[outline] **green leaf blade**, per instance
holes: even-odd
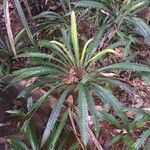
[[[74,7],[81,7],[94,8],[101,9],[105,10],[109,12],[109,10],[104,4],[100,2],[96,2],[88,0],[84,1],[81,1],[72,3],[76,6]]]
[[[78,87],[78,101],[79,117],[79,126],[82,142],[83,140],[84,145],[87,145],[89,137],[88,132],[88,127],[89,129],[88,124],[88,106],[87,101],[85,88],[84,88],[83,84],[80,84]]]
[[[78,68],[79,66],[79,58],[80,60],[79,51],[79,47],[77,33],[77,29],[76,18],[75,13],[73,10],[71,13],[71,34],[72,42],[74,50],[76,60],[76,64]]]
[[[54,149],[60,135],[66,123],[68,116],[68,111],[66,111],[63,115],[60,121],[56,131],[54,137],[50,143],[50,145],[48,147],[49,150]]]
[[[62,105],[65,100],[66,97],[69,91],[67,90],[65,90],[60,97],[56,103],[53,109],[46,125],[46,127],[43,134],[41,143],[41,147],[43,147],[45,143],[48,139],[53,128],[58,118]]]
[[[22,8],[19,0],[14,0],[15,2],[16,7],[21,20],[23,25],[25,28],[28,36],[30,40],[33,45],[35,44],[32,33],[31,32],[26,19]]]
[[[107,71],[114,70],[131,70],[141,72],[146,72],[150,73],[150,67],[148,67],[148,66],[136,63],[124,62],[123,63],[119,63],[107,66],[97,70],[97,72]]]

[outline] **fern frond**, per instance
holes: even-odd
[[[97,138],[99,135],[100,127],[99,120],[100,120],[98,116],[98,110],[97,112],[96,107],[94,103],[94,99],[89,95],[89,91],[85,92],[87,93],[87,98],[88,108],[91,114],[91,116],[92,114],[94,118],[93,119],[94,124],[94,128]]]
[[[150,129],[148,129],[141,134],[143,135],[140,135],[140,136],[133,145],[133,148],[136,148],[134,149],[139,150],[142,146],[148,137],[150,137]]]
[[[29,111],[27,115],[29,115],[36,111],[47,99],[48,97],[54,93],[55,93],[59,90],[65,87],[63,83],[60,83],[54,86],[48,91],[44,94],[43,95],[41,98],[36,101],[30,111],[30,113]]]
[[[113,86],[117,86],[121,88],[122,90],[126,91],[126,92],[131,94],[133,92],[133,88],[127,84],[122,82],[118,80],[107,78],[99,78],[96,80],[103,80],[113,85]]]
[[[105,89],[99,85],[94,83],[91,83],[92,87],[92,88],[97,95],[100,96],[102,101],[107,104],[108,103],[117,111],[121,110],[122,108],[123,110],[123,107],[121,103],[114,97],[110,91]]]
[[[137,29],[137,30],[141,36],[142,35],[147,41],[150,41],[150,29],[149,25],[148,25],[141,19],[136,17],[132,17],[132,20],[131,20],[133,24]]]
[[[64,44],[61,43],[57,41],[50,41],[50,43],[55,44],[62,48],[66,55],[67,55],[68,59],[68,61],[72,64],[73,64],[72,59],[72,55],[71,57],[70,51],[68,51]]]
[[[102,112],[98,112],[98,117],[105,121],[114,125],[118,128],[121,128],[121,124],[119,122],[113,115],[108,113],[105,111],[100,111]]]
[[[106,29],[106,25],[102,25],[99,30],[92,44],[90,44],[88,50],[87,49],[88,54],[86,56],[85,62],[89,60],[93,55],[95,53],[99,46],[103,36]]]
[[[24,27],[30,40],[33,45],[35,44],[35,42],[33,36],[29,27],[27,21],[25,17],[25,15],[23,11],[22,7],[19,0],[14,0],[15,2],[16,7],[21,20]]]
[[[105,54],[110,53],[116,54],[116,52],[112,49],[106,49],[104,50],[100,52],[99,52],[85,63],[85,66],[89,65],[89,64],[94,62],[92,61],[96,61],[105,55]]]
[[[62,61],[58,59],[54,56],[53,57],[53,53],[51,54],[36,52],[26,52],[28,53],[24,53],[16,56],[18,57],[16,58],[23,58],[21,57],[31,58],[29,57],[33,58],[37,58],[48,59],[50,60],[48,61],[53,60],[61,64],[65,67],[67,68],[68,66]]]
[[[88,0],[84,1],[74,2],[72,3],[77,7],[81,7],[94,8],[101,9],[105,10],[109,12],[109,9],[104,5],[102,4],[104,3],[92,1]]]
[[[54,52],[56,54],[63,60],[65,64],[70,66],[71,68],[72,66],[72,65],[70,61],[69,62],[68,58],[60,47],[55,44],[50,43],[50,41],[46,40],[42,40],[38,42],[38,44],[40,47],[44,47],[48,48]]]
[[[57,69],[53,67],[39,66],[37,67],[24,68],[13,72],[14,75],[18,75],[22,74],[23,75],[28,74],[29,76],[33,74],[33,75],[36,74],[38,75],[38,73],[44,73],[42,74],[46,73],[44,74],[50,73],[48,74],[56,73],[54,74],[60,73],[62,72]]]
[[[86,53],[88,49],[87,48],[89,45],[94,39],[92,38],[88,40],[84,46],[83,50],[82,51],[80,63],[81,67],[83,64],[83,62],[85,58]]]
[[[17,76],[11,81],[11,84],[14,84],[20,82],[20,81],[25,79],[29,79],[33,77],[38,77],[42,75],[54,75],[55,73],[56,77],[57,78],[58,78],[57,75],[60,74],[60,75],[63,74],[65,74],[57,69],[55,69],[48,67],[29,67],[31,68],[26,68],[16,71],[15,70],[13,76]]]
[[[46,127],[43,134],[41,143],[41,147],[43,147],[43,146],[48,139],[53,128],[58,118],[60,111],[62,107],[63,103],[65,100],[69,91],[68,89],[64,91],[59,98],[55,105],[53,109],[46,125]]]
[[[77,88],[78,92],[78,102],[79,118],[79,126],[82,142],[83,140],[84,145],[87,145],[89,137],[88,130],[88,106],[87,101],[85,88],[83,84],[79,84]]]
[[[56,134],[52,137],[54,137],[50,143],[50,146],[49,144],[48,148],[50,150],[54,149],[56,144],[63,129],[66,123],[68,116],[68,111],[66,111],[63,115],[56,130],[55,133]]]
[[[34,19],[45,18],[54,19],[58,19],[62,17],[57,13],[50,11],[45,11],[41,13],[31,18],[33,18]]]
[[[119,63],[107,66],[97,70],[97,72],[107,71],[114,70],[131,70],[141,72],[149,72],[150,74],[150,67],[148,67],[148,66],[136,63],[124,62],[120,63]]]
[[[28,146],[23,142],[21,140],[14,137],[12,138],[10,138],[12,146],[12,148],[16,150],[21,150],[19,149],[24,150],[29,150]]]
[[[122,120],[124,124],[126,129],[127,129],[128,132],[129,130],[129,124],[128,119],[124,112],[123,113],[123,108],[124,108],[122,104],[118,101],[116,97],[113,95],[112,94],[110,91],[105,89],[99,85],[94,83],[91,83],[91,87],[97,95],[101,99],[103,103],[110,104],[114,109],[117,113],[118,115]]]
[[[35,82],[27,87],[23,90],[21,92],[17,97],[18,98],[25,97],[38,88],[42,88],[47,87],[50,83],[50,85],[54,85],[52,84],[55,83],[59,80],[57,78],[53,76],[54,77],[43,77],[39,79],[38,78],[38,82]]]
[[[78,68],[79,66],[79,61],[80,57],[79,52],[79,47],[77,33],[77,29],[76,18],[75,13],[73,10],[71,13],[71,34],[72,42],[74,50],[76,60],[76,64]]]
[[[61,29],[62,36],[62,40],[65,45],[70,52],[70,53],[72,56],[72,61],[75,63],[74,53],[71,45],[71,36],[69,31],[71,31],[67,29],[65,30],[66,29]]]
[[[124,13],[128,14],[126,13],[131,13],[138,9],[143,7],[146,3],[147,2],[142,1],[144,2],[139,2],[135,4],[129,9]]]
[[[29,123],[27,127],[26,125],[26,128],[23,128],[21,129],[26,136],[28,141],[30,142],[32,149],[33,150],[40,150],[38,141],[36,133],[34,128],[32,128],[32,127]]]

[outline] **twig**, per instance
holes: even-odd
[[[32,18],[32,14],[28,3],[27,0],[22,0],[25,6],[27,11],[30,18],[31,19]]]
[[[15,56],[17,56],[15,45],[15,44],[12,31],[11,28],[11,24],[9,10],[9,5],[7,4],[9,4],[8,0],[4,0],[4,16],[6,28],[9,40],[11,48]]]
[[[69,107],[68,113],[69,111],[69,116],[73,129],[74,134],[79,142],[83,150],[84,148],[84,147],[81,141],[78,136],[78,134],[75,127],[74,120],[72,116],[73,115]]]
[[[90,135],[91,139],[95,145],[98,148],[98,150],[103,150],[102,146],[100,144],[96,138],[94,134],[90,128],[87,129],[89,130],[89,135]],[[77,117],[75,113],[71,112],[71,110],[69,109],[69,116],[71,116],[71,119],[70,119],[72,124],[75,132],[75,137],[77,135],[77,132],[75,128],[75,125],[73,120],[73,117],[76,119]],[[84,146],[82,145],[81,146],[83,146],[82,148],[84,148]],[[79,139],[79,142],[80,142],[80,139]],[[82,144],[82,143],[79,143]],[[72,117],[72,116],[74,116]],[[78,137],[77,137],[78,138]]]
[[[99,150],[103,150],[102,146],[100,144],[96,138],[94,134],[90,128],[87,130],[89,130],[89,134],[91,137],[91,139],[95,145],[98,149]]]

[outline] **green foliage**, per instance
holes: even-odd
[[[58,30],[62,28],[69,28],[69,17],[67,16],[69,16],[66,12],[65,16],[61,11],[60,13],[56,13],[51,11],[44,11],[46,12],[42,12],[38,15],[33,17],[33,19],[37,21],[38,22],[40,22],[37,25],[37,30],[35,34],[39,34],[43,36],[49,37],[50,35],[51,37],[53,32]],[[42,23],[41,21],[42,19]]]
[[[55,146],[56,148],[56,144],[62,131],[66,124],[66,122],[68,118],[68,111],[66,111],[63,115],[56,130],[54,136],[52,137],[52,141],[51,139],[49,146],[48,144],[48,148],[49,150],[54,149]]]
[[[64,91],[56,103],[50,116],[47,123],[46,128],[44,131],[41,143],[41,147],[43,146],[48,139],[51,131],[52,131],[53,128],[58,118],[61,108],[62,105],[65,100],[66,97],[68,93],[68,90],[67,90],[65,91]]]
[[[28,124],[28,120],[26,121],[25,122],[21,129],[24,134],[31,145],[32,149],[33,150],[39,150],[39,145],[36,133],[35,131],[30,124],[29,122]]]
[[[80,84],[79,84],[77,88],[78,88],[78,100],[79,116],[79,126],[82,140],[85,145],[87,145],[88,141],[88,107],[86,93],[87,95],[84,85]]]
[[[121,140],[125,142],[128,146],[128,148],[132,150],[136,150],[142,148],[144,144],[148,139],[150,136],[150,130],[148,129],[145,130],[136,141],[133,141],[131,134],[135,132],[133,131],[136,131],[136,129],[140,129],[141,126],[145,123],[150,121],[150,115],[142,110],[141,109],[133,108],[125,108],[124,111],[126,112],[130,111],[128,112],[135,112],[136,114],[135,118],[133,120],[129,125],[130,131],[129,133],[119,133],[118,135],[114,136],[110,142],[111,145],[112,143],[112,145],[120,141]],[[114,125],[117,127],[115,124]]]
[[[7,36],[3,37],[0,37],[0,64],[1,62],[0,69],[0,77],[2,77],[8,74],[9,72],[10,74],[11,68],[11,59],[12,59],[14,55],[11,49],[9,41]],[[25,44],[24,44],[21,38],[22,38],[24,31],[24,29],[15,34],[15,39],[14,37],[15,46],[18,54],[19,53],[22,51],[23,51],[24,47],[27,45]]]
[[[136,28],[137,32],[139,32],[139,34],[143,35],[146,40],[149,41],[150,39],[150,28],[141,18],[133,17],[132,20],[133,23]]]
[[[137,150],[141,148],[144,143],[147,139],[148,138],[150,137],[150,129],[147,129],[147,130],[143,132],[133,145],[133,147]]]
[[[33,150],[37,150],[41,149],[40,146],[40,144],[38,138],[40,136],[37,136],[36,131],[32,126],[32,125],[30,122],[31,117],[29,117],[29,118],[25,120],[22,127],[21,128],[21,132],[27,139],[27,145],[18,138],[13,138],[15,137],[10,138],[11,142],[11,146],[15,149],[17,150],[22,149],[28,150],[31,149],[27,147],[31,147],[32,149]],[[47,149],[51,150],[52,149],[56,149],[58,145],[56,144],[59,143],[59,147],[61,147],[67,142],[69,137],[70,137],[70,130],[65,127],[66,126],[66,122],[68,118],[68,110],[66,110],[63,115],[59,122],[59,124],[54,122],[55,126],[54,125],[53,130],[49,138],[48,139],[48,143],[50,143],[46,145]],[[27,112],[22,112],[24,111],[14,109],[6,112],[9,113],[9,114],[25,118],[27,117],[28,113],[28,112],[32,111],[30,109],[30,107],[32,107],[33,102],[31,97],[28,98],[27,107]],[[63,129],[64,130],[63,135],[61,138],[61,142],[60,140],[60,137],[62,133]],[[43,134],[43,138],[44,140],[44,136]],[[57,106],[59,106],[58,103]],[[56,117],[56,112],[55,115]],[[57,110],[56,108],[55,110]]]
[[[136,0],[124,1],[124,2],[116,0],[115,1],[105,0],[96,1],[94,0],[90,0],[86,1],[83,0],[76,2],[73,2],[74,6],[76,7],[91,8],[96,8],[98,13],[95,14],[91,9],[91,14],[94,15],[95,20],[99,20],[99,24],[106,23],[113,33],[110,33],[119,36],[119,38],[124,37],[124,39],[129,37],[129,35],[131,35],[135,37],[135,32],[143,36],[146,40],[149,40],[150,30],[149,31],[149,26],[140,18],[135,17],[137,12],[142,8],[148,5],[147,0],[141,0],[143,1]],[[134,26],[137,30],[137,32],[135,31]],[[98,17],[99,14],[99,19]]]
[[[11,141],[12,145],[11,145],[13,149],[18,150],[22,149],[23,150],[29,150],[29,149],[26,144],[21,141],[20,140],[15,138],[14,136],[12,139],[11,137]]]
[[[35,44],[34,41],[33,36],[29,27],[24,13],[21,5],[19,0],[15,0],[15,3],[19,16],[24,27],[30,40],[33,45]]]
[[[87,42],[82,48],[78,45],[77,29],[75,13],[72,10],[71,15],[71,32],[70,34],[67,29],[62,31],[62,42],[54,41],[42,40],[38,42],[39,48],[47,48],[50,54],[42,52],[28,52],[20,55],[17,57],[24,57],[39,58],[34,61],[34,65],[28,68],[24,68],[14,72],[13,74],[14,78],[11,82],[13,84],[25,79],[30,79],[36,76],[36,83],[28,87],[28,92],[40,87],[47,87],[47,91],[41,98],[31,105],[26,117],[32,117],[32,115],[47,99],[51,95],[56,94],[60,95],[51,113],[42,137],[41,147],[45,145],[46,141],[48,141],[52,131],[54,128],[60,114],[61,109],[65,101],[69,95],[74,95],[74,104],[77,100],[78,123],[82,141],[84,145],[88,144],[89,137],[88,128],[89,130],[88,119],[89,112],[95,115],[95,122],[99,122],[98,118],[102,118],[108,121],[120,128],[121,125],[116,119],[106,112],[99,113],[94,107],[94,101],[96,96],[98,100],[104,104],[109,104],[117,114],[123,123],[122,126],[126,129],[129,134],[130,131],[129,122],[127,117],[124,111],[124,107],[112,93],[110,90],[104,88],[103,85],[104,78],[111,79],[103,74],[109,71],[132,70],[139,72],[150,72],[150,68],[146,66],[133,63],[123,62],[125,63],[118,63],[97,69],[96,67],[94,70],[92,65],[98,60],[103,58],[103,56],[107,56],[109,53],[116,54],[116,52],[108,46],[108,48],[97,52],[97,50],[102,41],[102,36],[103,38],[106,29],[105,25],[101,27],[96,37]],[[111,82],[118,84],[118,82],[115,82],[115,78],[112,78]],[[97,125],[96,127],[95,125],[96,135],[99,130]],[[94,96],[89,94],[91,90],[94,92]],[[60,131],[57,132],[60,134]]]

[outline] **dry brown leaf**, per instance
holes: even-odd
[[[126,113],[127,117],[131,118],[132,119],[135,117],[136,113],[131,111],[130,111]]]
[[[23,88],[27,87],[34,83],[34,82],[36,79],[36,77],[34,77],[28,80],[21,80],[23,81],[19,82],[19,86],[21,86]]]
[[[124,128],[123,130],[121,129],[116,129],[115,131],[118,133],[126,134],[127,132]]]
[[[113,77],[118,75],[114,73],[113,73],[99,73],[102,75],[108,77]]]
[[[121,47],[117,47],[119,48],[115,48],[116,54],[117,57],[122,58],[123,56],[123,48]]]
[[[74,83],[78,83],[79,81],[80,80],[76,77],[77,75],[77,74],[74,69],[71,69],[69,73],[69,76],[63,80],[64,83],[69,84]]]

